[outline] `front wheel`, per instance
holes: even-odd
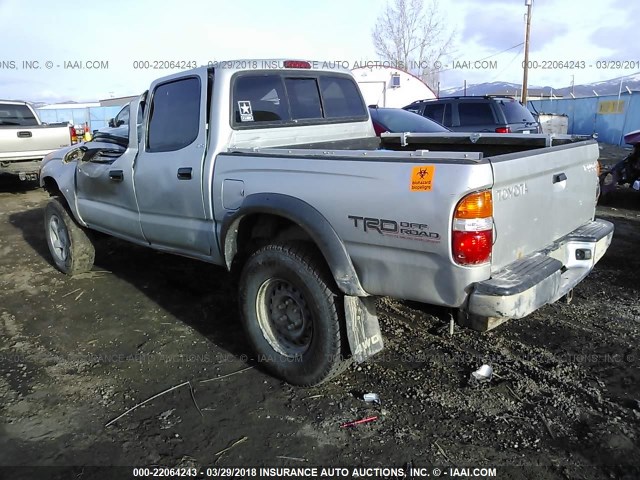
[[[57,199],[51,199],[45,209],[45,234],[48,246],[56,267],[65,274],[72,275],[90,271],[94,262],[95,252],[93,244],[82,227],[77,224],[63,204]]]
[[[303,386],[317,385],[340,373],[349,363],[345,360],[346,344],[343,329],[343,306],[342,295],[336,287],[331,274],[319,253],[312,246],[302,243],[268,245],[255,252],[247,261],[241,274],[239,298],[243,327],[259,361],[271,372],[292,384]]]

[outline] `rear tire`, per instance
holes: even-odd
[[[335,285],[333,278],[322,257],[311,245],[303,243],[287,243],[266,246],[256,251],[244,265],[239,284],[239,298],[243,327],[260,363],[273,374],[294,385],[305,386],[317,385],[328,380],[343,371],[350,363],[346,358],[346,336],[343,331],[344,319],[342,294]]]
[[[94,245],[83,228],[77,224],[63,203],[58,198],[51,199],[45,209],[45,235],[49,249],[56,267],[62,272],[71,276],[90,271],[93,265],[95,257]]]

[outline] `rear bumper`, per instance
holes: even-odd
[[[41,160],[30,160],[26,161],[22,161],[0,162],[0,174],[5,174],[18,176],[22,180],[37,180],[39,177],[39,172],[42,165]]]
[[[570,233],[547,248],[510,264],[494,274],[491,279],[475,284],[467,305],[468,313],[484,317],[493,317],[499,323],[504,320],[524,317],[546,304],[555,302],[570,291],[587,276],[609,247],[612,239],[614,227],[612,223],[600,219],[596,219]],[[590,253],[590,258],[577,259],[576,250]]]

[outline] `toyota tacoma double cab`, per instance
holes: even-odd
[[[388,296],[455,308],[460,322],[485,331],[508,319],[521,318],[566,295],[589,273],[608,248],[614,231],[611,223],[593,218],[598,194],[598,145],[591,139],[566,136],[439,133],[386,133],[376,137],[365,101],[349,71],[322,68],[321,64],[296,60],[245,60],[181,72],[154,81],[146,92],[130,103],[129,119],[143,118],[140,126],[124,128],[126,139],[111,133],[96,136],[94,141],[48,154],[43,163],[41,185],[53,196],[45,210],[44,227],[53,262],[63,272],[72,275],[91,270],[94,259],[93,230],[162,251],[199,259],[238,272],[240,320],[257,358],[274,374],[295,385],[316,385],[338,374],[351,361],[361,362],[384,348],[375,305],[376,296]]]

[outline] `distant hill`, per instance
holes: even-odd
[[[528,89],[531,95],[541,95],[549,96],[552,94],[556,96],[570,97],[572,90],[576,97],[594,96],[594,90],[599,96],[608,95],[617,95],[620,88],[620,82],[622,79],[622,91],[626,92],[626,87],[633,91],[640,91],[640,72],[627,76],[619,77],[604,81],[559,88],[555,88],[548,86],[543,87],[530,85]],[[505,82],[491,82],[479,84],[468,85],[466,91],[466,95],[473,95],[477,96],[498,94],[519,95],[522,88],[521,84],[517,84]],[[440,91],[440,97],[453,96],[460,96],[465,95],[464,88],[456,87],[444,89]]]

